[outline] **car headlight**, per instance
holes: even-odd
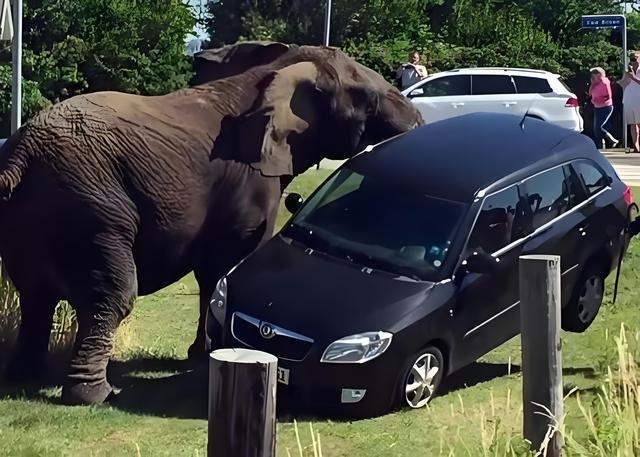
[[[227,296],[227,277],[223,276],[218,282],[212,295],[210,302],[210,308],[211,312],[214,317],[220,324],[224,324],[224,321],[226,312]]]
[[[393,335],[390,333],[379,331],[377,332],[369,332],[350,336],[339,339],[328,346],[321,358],[321,362],[328,363],[363,363],[373,359],[384,353],[389,346],[391,342]]]

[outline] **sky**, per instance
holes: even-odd
[[[194,29],[194,33],[197,37],[202,38],[206,38],[207,36],[206,32],[205,31],[202,27],[196,26]],[[196,6],[202,3],[202,4],[206,4],[208,0],[189,0],[189,4],[193,6]],[[193,39],[193,37],[188,35],[187,40],[188,41],[189,41]]]

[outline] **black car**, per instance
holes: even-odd
[[[368,416],[385,412],[394,405],[425,406],[446,376],[477,359],[519,333],[518,257],[527,253],[561,255],[563,322],[564,330],[582,332],[591,324],[601,306],[605,280],[626,247],[627,211],[632,202],[631,192],[588,137],[538,120],[480,112],[427,125],[371,148],[352,159],[330,176],[303,205],[299,195],[290,194],[285,203],[295,214],[278,235],[238,265],[219,282],[212,299],[207,322],[208,347],[249,347],[269,352],[280,358],[279,379],[296,398],[334,406],[352,416]]]

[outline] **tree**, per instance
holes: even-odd
[[[193,28],[195,19],[190,8],[180,0],[32,0],[25,4],[23,74],[25,80],[24,117],[31,116],[49,102],[56,102],[81,93],[102,90],[113,90],[144,94],[161,94],[185,86],[191,75],[190,62],[184,52],[184,39]],[[10,67],[11,56],[8,48],[0,51],[0,85],[4,74]],[[7,136],[7,106],[0,99],[1,134]]]

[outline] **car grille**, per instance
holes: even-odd
[[[274,355],[279,358],[294,361],[301,361],[306,357],[310,350],[313,343],[312,339],[269,323],[252,317],[239,312],[235,312],[232,317],[231,328],[233,337],[241,343],[254,349],[264,351]]]

